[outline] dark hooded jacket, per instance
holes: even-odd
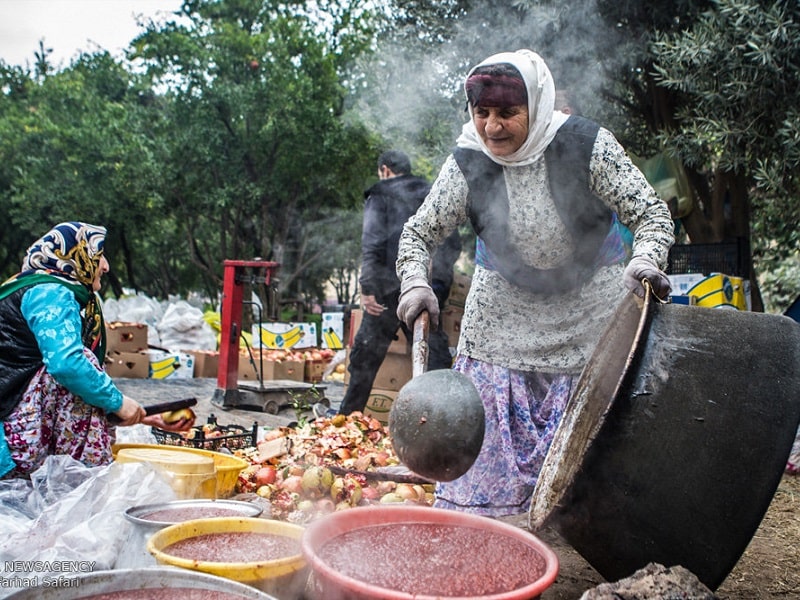
[[[430,184],[423,179],[410,174],[406,174],[379,181],[365,192],[366,199],[362,237],[362,261],[360,281],[362,294],[380,298],[399,293],[400,283],[396,271],[399,240],[404,224],[416,212],[430,190]],[[442,303],[450,288],[453,277],[453,267],[461,252],[461,241],[458,232],[453,232],[434,253],[432,273],[432,287]]]

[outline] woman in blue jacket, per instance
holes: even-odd
[[[147,417],[140,403],[123,395],[103,369],[105,350],[105,327],[96,292],[100,289],[102,275],[109,271],[109,263],[103,254],[106,228],[79,222],[66,222],[56,226],[28,248],[20,272],[0,286],[0,422],[0,477],[25,477],[42,465],[48,455],[69,455],[87,465],[103,465],[112,462],[111,448],[116,434],[106,415],[115,414],[122,426],[143,423],[172,431],[189,430],[194,421],[185,419],[168,426],[159,415]]]

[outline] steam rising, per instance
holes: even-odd
[[[529,2],[517,2],[517,6],[531,5],[524,10],[491,6],[486,2],[455,20],[443,20],[439,25],[448,31],[441,32],[412,23],[391,39],[382,40],[372,64],[365,66],[373,81],[363,81],[354,111],[393,146],[410,148],[425,147],[426,154],[436,154],[442,161],[452,147],[463,123],[467,118],[462,87],[464,78],[469,68],[491,54],[528,47],[542,56],[553,74],[556,88],[567,88],[586,114],[590,114],[603,82],[601,65],[613,57],[606,49],[613,44],[608,29],[597,12],[595,0],[588,0],[577,6],[542,6]],[[421,48],[421,43],[442,35],[449,36],[449,40],[433,48]],[[435,175],[435,167],[432,171],[421,175]]]

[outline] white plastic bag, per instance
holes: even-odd
[[[151,426],[141,424],[137,424],[132,426],[120,427],[116,428],[116,443],[121,444],[160,444],[152,432]]]
[[[161,342],[160,346],[174,352],[182,350],[216,350],[217,345],[216,334],[204,318],[203,312],[185,301],[177,301],[169,305],[164,312],[163,316],[159,321],[157,327]]]
[[[0,481],[0,565],[6,566],[3,578],[38,579],[39,585],[69,573],[96,571],[113,568],[118,554],[130,534],[132,526],[123,515],[129,506],[175,500],[175,494],[168,482],[153,466],[146,463],[113,464],[103,467],[87,467],[68,456],[49,456],[41,468],[33,473],[30,481],[19,479]],[[0,597],[5,597],[19,589],[0,587]]]

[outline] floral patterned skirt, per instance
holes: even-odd
[[[457,510],[493,517],[527,513],[539,473],[577,378],[573,375],[536,373],[511,370],[467,357],[458,356],[453,368],[469,377],[475,385],[482,399],[486,417],[486,428],[482,448],[474,464],[463,476],[451,482],[437,483],[435,507]]]
[[[41,466],[48,455],[68,455],[88,466],[100,466],[112,462],[111,446],[114,442],[115,427],[109,425],[104,411],[87,403],[70,392],[53,378],[43,365],[36,373],[28,385],[19,404],[3,423],[7,443],[17,468],[6,476],[26,476]],[[88,349],[85,353],[97,366],[97,359]]]
[[[800,474],[800,428],[798,428],[796,436],[786,467],[786,473],[792,475],[796,475]]]

